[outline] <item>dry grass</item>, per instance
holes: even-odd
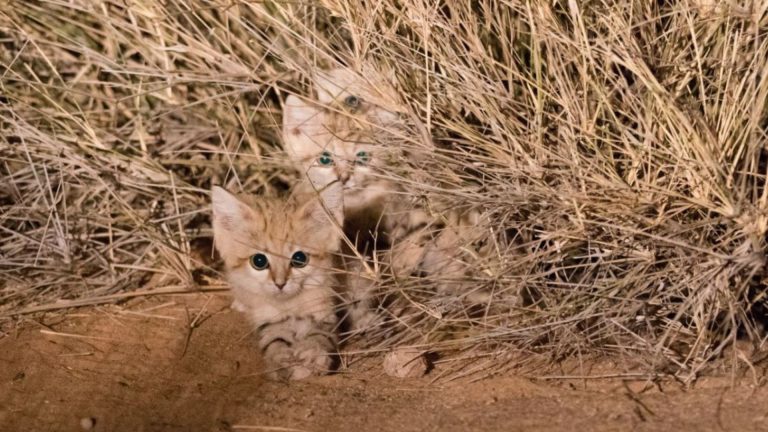
[[[281,102],[288,93],[307,94],[312,71],[341,65],[373,69],[393,79],[396,95],[414,131],[401,145],[420,147],[428,134],[439,149],[418,163],[403,163],[399,172],[411,193],[436,209],[447,205],[482,211],[484,244],[495,253],[477,257],[478,285],[493,290],[492,302],[480,307],[432,295],[417,278],[389,288],[411,307],[398,331],[380,334],[373,346],[428,343],[463,357],[490,358],[498,365],[521,354],[553,360],[594,352],[625,353],[645,370],[694,377],[739,336],[763,345],[768,190],[765,186],[768,162],[768,0],[734,2],[621,0],[528,2],[478,1],[292,2],[75,0],[71,1],[13,1],[0,14],[0,310],[5,317],[158,292],[223,288],[192,253],[198,239],[209,237],[207,195],[211,184],[225,184],[259,194],[282,190],[295,179],[279,147]]]

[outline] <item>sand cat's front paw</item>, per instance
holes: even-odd
[[[332,354],[326,345],[315,339],[309,339],[298,342],[295,348],[296,355],[300,363],[294,367],[291,379],[296,380],[305,378],[316,375],[324,375],[330,373],[333,367],[334,359]]]
[[[327,347],[315,340],[309,339],[296,342],[291,346],[282,344],[271,348],[265,353],[270,370],[269,375],[272,379],[283,381],[304,379],[309,377],[327,374],[333,369],[333,358]]]

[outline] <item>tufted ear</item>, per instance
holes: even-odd
[[[251,232],[255,230],[264,229],[264,221],[262,215],[234,195],[215,185],[211,192],[212,201],[214,241],[215,247],[228,265],[234,264],[238,260],[248,256],[251,250]]]
[[[285,101],[283,115],[283,140],[285,149],[291,158],[296,162],[315,157],[326,146],[332,137],[325,124],[325,115],[321,109],[305,101],[294,95],[290,95]]]

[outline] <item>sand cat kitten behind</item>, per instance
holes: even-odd
[[[391,192],[395,184],[386,178],[383,169],[394,164],[400,155],[399,147],[387,141],[393,137],[375,133],[365,117],[359,117],[367,103],[358,99],[337,104],[330,109],[324,109],[319,106],[302,100],[296,96],[292,95],[287,98],[284,108],[283,129],[285,148],[296,167],[305,172],[314,167],[318,168],[318,172],[325,171],[328,178],[338,179],[343,184],[345,203],[345,213],[349,214],[379,205]]]
[[[396,103],[396,91],[373,70],[358,74],[347,68],[316,72],[314,78],[319,107],[311,106],[295,98],[287,100],[284,125],[294,119],[301,119],[298,129],[306,134],[286,137],[286,145],[293,156],[305,154],[304,161],[311,155],[312,147],[305,139],[310,138],[313,145],[324,144],[324,160],[333,159],[333,170],[339,179],[360,178],[344,188],[345,200],[354,192],[355,204],[346,208],[347,228],[365,229],[365,223],[351,224],[356,219],[355,214],[368,216],[369,229],[373,223],[386,237],[387,247],[391,249],[382,258],[392,274],[404,276],[414,274],[438,276],[438,293],[464,296],[468,294],[476,300],[482,298],[473,279],[483,252],[470,245],[483,235],[476,227],[481,216],[477,211],[459,212],[447,205],[437,214],[428,215],[421,203],[412,202],[404,189],[386,175],[398,171],[407,159],[411,163],[422,161],[425,154],[435,150],[431,145],[414,146],[413,133],[407,133],[403,120],[398,114],[404,112]],[[430,181],[426,179],[413,178],[420,174],[411,168],[401,172],[412,182]],[[327,136],[311,134],[325,130]],[[366,158],[361,161],[359,157],[361,150]],[[347,235],[355,232],[345,228]]]
[[[438,293],[464,294],[468,280],[471,291],[477,290],[467,273],[473,268],[472,259],[466,260],[461,251],[465,228],[444,223],[445,215],[429,216],[419,204],[413,202],[402,186],[395,179],[398,171],[410,178],[414,171],[405,166],[406,161],[420,161],[422,151],[414,149],[406,138],[404,121],[397,115],[397,105],[390,100],[393,91],[380,81],[372,80],[370,73],[364,79],[347,68],[317,72],[314,78],[317,92],[317,104],[292,95],[286,99],[283,115],[283,133],[285,149],[295,166],[303,172],[313,171],[325,177],[324,181],[338,181],[343,184],[345,207],[345,234],[356,244],[358,252],[370,258],[376,248],[381,263],[385,264],[387,273],[403,278],[415,274],[436,276]],[[364,277],[354,276],[361,273],[362,264],[354,259],[346,261],[347,281],[353,329],[364,329],[375,320],[369,310],[374,304],[374,283]]]
[[[321,199],[295,196],[287,200],[273,200],[261,197],[239,198],[219,187],[212,189],[214,242],[224,260],[227,277],[238,309],[245,313],[258,333],[258,344],[271,372],[271,378],[294,380],[328,372],[331,368],[337,343],[334,287],[337,283],[333,269],[334,257],[340,242],[340,230],[335,226],[341,224],[343,216],[341,188],[338,183],[325,187],[321,194]]]

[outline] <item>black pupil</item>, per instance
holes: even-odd
[[[263,254],[256,254],[252,256],[252,262],[253,266],[257,269],[265,269],[268,263],[267,257]]]
[[[348,106],[352,108],[357,108],[360,104],[360,100],[357,96],[350,95],[345,98],[344,103]]]
[[[306,254],[300,251],[297,251],[292,255],[291,260],[292,265],[295,266],[299,267],[304,266],[307,262],[307,258]]]

